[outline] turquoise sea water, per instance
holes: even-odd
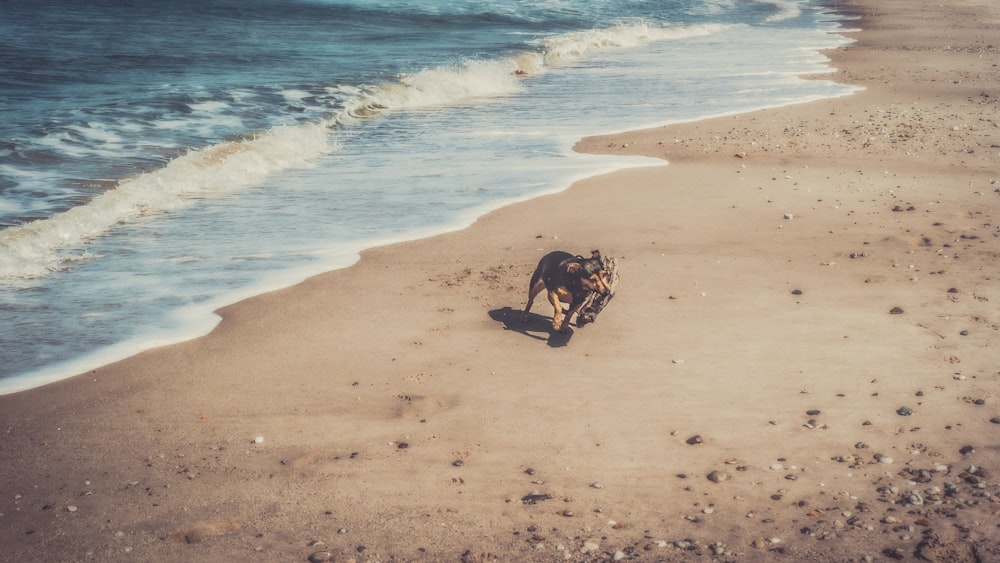
[[[10,0],[0,3],[0,393],[72,375],[147,348],[204,334],[217,322],[214,308],[354,262],[360,249],[462,227],[484,212],[510,202],[565,189],[573,179],[650,161],[574,154],[569,148],[579,137],[848,94],[851,87],[799,76],[830,71],[818,50],[843,44],[835,17],[809,0],[454,1],[182,0],[166,3],[120,1]]]

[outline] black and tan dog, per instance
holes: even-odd
[[[543,290],[547,290],[548,298],[554,309],[552,325],[553,329],[564,333],[569,331],[569,323],[574,314],[578,313],[592,293],[608,294],[610,290],[605,280],[605,267],[599,250],[593,250],[591,259],[561,251],[555,251],[543,256],[531,277],[527,304],[522,315],[522,321],[527,324],[529,312],[536,296]],[[569,308],[564,317],[562,303],[567,303]]]

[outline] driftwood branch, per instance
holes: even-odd
[[[606,294],[602,295],[597,293],[593,293],[589,296],[577,318],[577,325],[581,327],[595,321],[597,316],[608,304],[614,296],[617,290],[620,279],[616,260],[612,257],[605,257],[603,260],[605,272],[605,279],[610,291]]]

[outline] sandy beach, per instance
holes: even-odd
[[[851,96],[690,123],[580,140],[577,151],[654,156],[670,162],[582,180],[565,192],[506,207],[459,232],[366,251],[357,265],[222,309],[223,322],[207,337],[150,351],[62,382],[0,398],[0,561],[915,561],[1000,561],[1000,5],[992,1],[846,0],[835,5],[857,19],[844,23],[855,43],[831,52],[832,79],[866,88]],[[622,286],[595,324],[553,335],[548,304],[536,299],[528,325],[519,322],[530,276],[540,256],[553,249],[588,254],[594,248],[618,260]]]

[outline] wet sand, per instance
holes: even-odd
[[[839,81],[866,87],[854,96],[580,141],[577,150],[663,157],[671,164],[632,169],[579,182],[566,192],[503,208],[459,232],[367,251],[357,265],[225,308],[221,325],[205,338],[155,350],[44,388],[0,397],[1,560],[520,561],[598,560],[843,561],[875,560],[988,561],[1000,559],[1000,270],[1000,30],[1000,5],[982,0],[959,0],[944,7],[929,1],[842,1],[857,42],[829,53]],[[527,326],[518,319],[535,262],[550,249],[586,254],[595,247],[618,261],[622,281],[617,295],[595,324],[552,335],[548,305],[538,299]]]

